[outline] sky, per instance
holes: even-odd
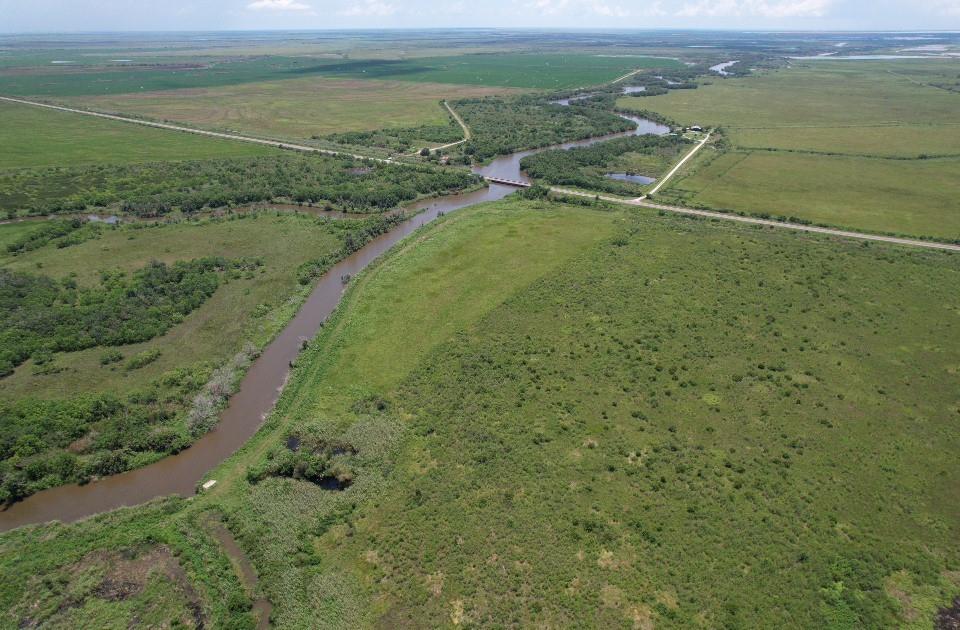
[[[811,30],[960,30],[960,0],[420,0],[0,0],[0,32],[54,32],[148,30],[223,30],[470,27],[766,29]]]

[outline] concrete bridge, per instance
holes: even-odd
[[[485,176],[484,179],[491,183],[499,184],[513,187],[522,188],[527,188],[532,187],[530,183],[526,182],[495,177]]]

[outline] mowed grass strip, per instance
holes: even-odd
[[[15,168],[45,166],[74,166],[78,165],[256,156],[274,154],[279,150],[254,144],[203,137],[180,132],[150,128],[135,124],[97,118],[80,114],[51,110],[39,107],[0,101],[0,146],[4,147],[0,155],[0,168]]]
[[[446,123],[449,116],[439,101],[509,93],[510,89],[374,80],[344,80],[308,77],[300,79],[243,84],[225,87],[176,90],[97,97],[80,97],[69,100],[102,111],[133,113],[151,118],[270,136],[301,138],[338,132],[361,131]]]

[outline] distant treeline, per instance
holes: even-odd
[[[328,205],[332,208],[352,212],[378,212],[425,195],[460,190],[479,184],[479,178],[464,171],[423,166],[375,163],[345,158],[291,154],[256,158],[17,170],[0,174],[0,209],[33,214],[75,212],[102,207],[116,207],[139,216],[159,216],[176,209],[189,213],[203,209],[235,206],[258,202],[285,201]]]
[[[671,135],[666,136],[643,135],[619,138],[586,147],[580,147],[568,150],[549,150],[524,158],[521,162],[522,169],[535,179],[544,181],[550,184],[571,186],[612,193],[636,193],[637,186],[629,183],[612,180],[603,176],[603,171],[613,166],[617,159],[628,153],[638,153],[653,154],[666,151],[673,153],[686,142],[682,137]]]

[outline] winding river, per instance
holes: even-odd
[[[447,213],[484,202],[500,199],[517,189],[492,183],[482,190],[421,201],[406,208],[413,216],[337,264],[321,278],[303,306],[282,332],[269,344],[244,377],[236,394],[232,396],[216,427],[187,449],[148,466],[82,485],[66,485],[39,492],[0,512],[0,532],[25,525],[55,520],[69,522],[121,507],[137,505],[158,497],[170,495],[192,496],[206,473],[236,451],[257,432],[276,402],[288,377],[291,363],[297,356],[304,340],[312,338],[338,305],[345,288],[341,279],[345,275],[354,276],[402,239],[420,227]],[[669,128],[645,119],[620,115],[638,124],[635,130],[516,153],[496,159],[489,164],[473,170],[480,175],[529,182],[519,167],[521,158],[549,149],[582,147],[622,136],[669,133]]]

